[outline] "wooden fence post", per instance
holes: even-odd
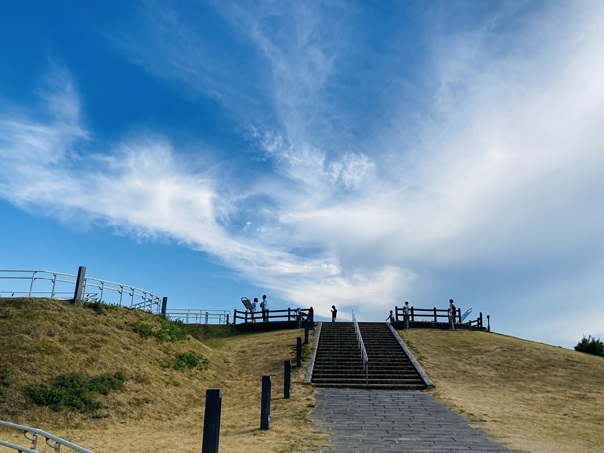
[[[206,389],[206,398],[202,447],[202,453],[218,453],[220,424],[221,413],[222,393],[222,389]]]
[[[434,309],[434,322],[437,322],[437,310],[435,306]]]
[[[301,367],[302,349],[302,341],[301,337],[297,337],[296,352],[296,365],[297,367]]]
[[[261,408],[261,423],[260,430],[268,430],[270,426],[270,414],[271,392],[271,376],[262,376],[262,385]]]
[[[85,282],[86,271],[86,267],[80,266],[78,270],[75,289],[74,293],[73,304],[80,306],[84,305],[83,294]]]
[[[165,316],[166,314],[168,298],[167,297],[163,297],[162,302],[161,310],[161,314]]]
[[[290,397],[291,379],[291,361],[287,360],[285,361],[284,362],[284,399],[289,399]]]

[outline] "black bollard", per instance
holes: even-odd
[[[262,376],[262,386],[261,409],[261,419],[260,430],[268,430],[270,426],[270,414],[271,392],[271,376]]]
[[[305,328],[304,337],[304,344],[308,344],[309,342],[309,322],[308,318],[306,318],[304,328]]]
[[[302,353],[302,341],[301,337],[297,337],[296,354],[296,365],[297,367],[301,367]]]
[[[220,424],[221,413],[222,393],[222,389],[206,389],[206,398],[203,435],[202,448],[202,453],[218,453]]]
[[[284,361],[284,399],[289,399],[290,397],[291,379],[291,361],[287,360],[288,361]]]

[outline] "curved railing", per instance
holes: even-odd
[[[0,270],[0,296],[17,297],[47,297],[61,299],[73,299],[76,285],[77,275],[45,270]],[[159,313],[161,309],[161,297],[143,289],[128,285],[94,277],[85,277],[83,285],[83,300],[92,302],[101,301],[105,303],[141,309],[155,313]],[[11,289],[5,289],[6,281],[10,281]]]
[[[80,453],[94,453],[91,451],[86,449],[39,429],[7,422],[0,420],[0,425],[22,431],[24,435],[31,443],[31,447],[29,448],[24,447],[0,440],[0,445],[20,452],[29,453],[39,453],[36,449],[38,441],[40,436],[45,438],[45,441],[48,446],[53,449],[55,453],[59,453],[61,451],[61,447],[63,446]]]
[[[352,319],[354,326],[357,338],[358,343],[361,353],[366,380],[366,385],[368,385],[368,357],[364,343],[356,317],[353,310],[352,313]]]

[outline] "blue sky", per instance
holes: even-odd
[[[452,297],[459,307],[490,314],[494,331],[571,348],[586,334],[604,336],[604,208],[604,3],[595,1],[280,2],[160,1],[49,2],[8,0],[0,5],[0,259],[2,269],[44,269],[70,273],[85,265],[89,275],[137,286],[169,298],[169,308],[242,309],[239,299],[267,294],[272,308],[312,306],[325,317],[334,303],[345,318],[353,308],[360,320],[384,320],[389,310],[407,300],[416,307],[446,307]]]

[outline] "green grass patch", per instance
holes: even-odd
[[[10,369],[6,369],[0,372],[0,399],[3,399],[6,395],[10,386],[12,383],[11,371]]]
[[[91,378],[86,377],[81,373],[75,373],[59,376],[56,383],[51,387],[40,385],[28,387],[26,393],[34,403],[48,407],[57,412],[70,408],[88,414],[97,415],[103,404],[94,397],[98,395],[107,395],[113,390],[121,390],[127,378],[124,372],[119,371],[115,373],[107,373]]]
[[[121,308],[117,305],[106,304],[102,301],[91,301],[89,302],[85,302],[83,306],[94,311],[100,315],[105,315],[108,311],[115,310]]]
[[[144,322],[138,322],[131,324],[131,328],[142,337],[145,338],[153,337],[162,342],[177,342],[186,340],[189,336],[189,332],[188,328],[184,322],[180,320],[170,320],[165,317],[159,316],[156,323]]]
[[[196,368],[205,370],[209,368],[209,360],[202,355],[193,351],[189,351],[178,355],[172,367],[177,370],[190,369]]]

